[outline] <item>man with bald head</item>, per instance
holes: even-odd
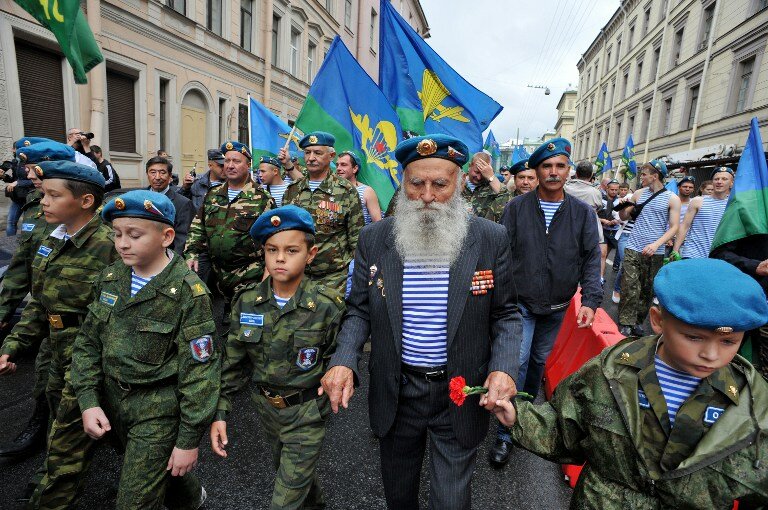
[[[499,221],[505,205],[510,199],[508,191],[495,176],[491,163],[491,156],[486,152],[479,152],[474,154],[470,163],[469,170],[462,192],[462,197],[468,202],[471,212],[475,215],[495,222]]]
[[[470,214],[460,188],[461,166],[467,161],[467,146],[453,137],[437,134],[404,140],[395,151],[404,171],[395,214],[365,228],[360,235],[347,311],[337,342],[337,350],[322,381],[322,391],[328,394],[334,413],[341,406],[346,408],[360,377],[359,368],[365,341],[371,339],[369,409],[371,428],[380,441],[381,466],[385,497],[388,509],[413,510],[419,509],[419,484],[427,439],[431,450],[429,508],[448,510],[471,508],[471,481],[478,446],[488,433],[489,415],[497,399],[506,399],[516,394],[514,379],[517,373],[521,327],[515,288],[510,269],[509,241],[502,226]],[[469,386],[486,386],[489,392],[481,397],[469,396],[462,407],[449,400],[449,379],[462,375]]]

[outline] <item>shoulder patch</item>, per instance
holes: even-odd
[[[195,273],[191,272],[184,277],[184,281],[188,284],[192,292],[193,297],[196,297],[210,293],[207,288]]]

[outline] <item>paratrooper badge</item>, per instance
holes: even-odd
[[[121,198],[116,198],[115,201],[115,205],[116,209],[120,210],[124,210],[126,206],[126,205],[123,199]]]
[[[30,146],[31,144],[32,143],[28,140],[25,140],[23,144],[25,146]]]
[[[41,178],[43,177],[44,173],[43,169],[38,165],[37,164],[34,168],[36,175]]]
[[[458,159],[464,157],[464,154],[450,146],[448,146],[447,151],[447,155],[452,159]]]
[[[231,142],[227,142],[226,146],[225,146],[227,150],[232,150],[234,147],[232,143]]]
[[[211,335],[207,335],[190,341],[190,347],[191,353],[194,359],[199,362],[207,362],[213,354],[213,341]]]
[[[418,154],[421,156],[428,156],[436,153],[437,149],[437,144],[434,140],[430,139],[424,139],[419,142],[416,149]]]
[[[638,389],[638,401],[639,407],[646,409],[650,408],[651,407],[648,399],[646,394],[645,393],[642,389]]]
[[[318,142],[318,137],[314,135],[310,135],[308,140],[310,144],[317,144]]]
[[[548,151],[554,151],[555,149],[555,144],[550,142],[546,147]]]
[[[300,349],[297,356],[296,364],[298,368],[305,371],[310,369],[316,365],[319,357],[319,349],[315,347],[306,347]]]
[[[273,215],[270,219],[270,223],[275,227],[279,227],[281,223],[281,218],[277,215]]]

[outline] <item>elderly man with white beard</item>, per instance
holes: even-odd
[[[504,228],[488,220],[471,216],[461,195],[460,168],[467,160],[468,147],[453,137],[437,134],[405,140],[394,151],[405,171],[395,214],[365,228],[361,233],[355,260],[352,289],[337,345],[319,392],[328,394],[334,412],[347,407],[358,380],[364,342],[371,337],[369,409],[371,428],[379,439],[384,492],[388,508],[400,510],[419,509],[419,483],[427,440],[431,448],[429,509],[446,510],[471,508],[471,481],[478,445],[486,436],[495,400],[514,397],[522,329],[510,267],[510,246]],[[462,376],[468,386],[486,386],[487,393],[478,397],[471,396],[461,405],[454,405],[449,398],[449,379]]]

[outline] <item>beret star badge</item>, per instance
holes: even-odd
[[[555,144],[550,142],[546,147],[548,151],[554,151],[555,149]]]
[[[310,142],[308,143],[314,144],[318,143],[318,137],[314,135],[311,135],[308,140]]]
[[[40,166],[36,165],[34,168],[35,172],[38,177],[42,177],[44,173],[43,170]]]
[[[275,215],[270,218],[270,223],[275,227],[276,227],[280,226],[281,222],[281,220],[279,216]]]
[[[419,142],[416,149],[418,154],[421,156],[428,156],[436,153],[437,149],[437,144],[434,140],[430,139],[424,139]]]
[[[28,140],[25,140],[23,144],[25,146],[30,146],[31,144],[32,143]]]
[[[227,150],[232,150],[234,146],[233,145],[231,142],[228,142],[225,147],[226,147]]]
[[[115,201],[115,205],[116,209],[120,210],[124,210],[126,206],[124,200],[121,198],[116,198]]]

